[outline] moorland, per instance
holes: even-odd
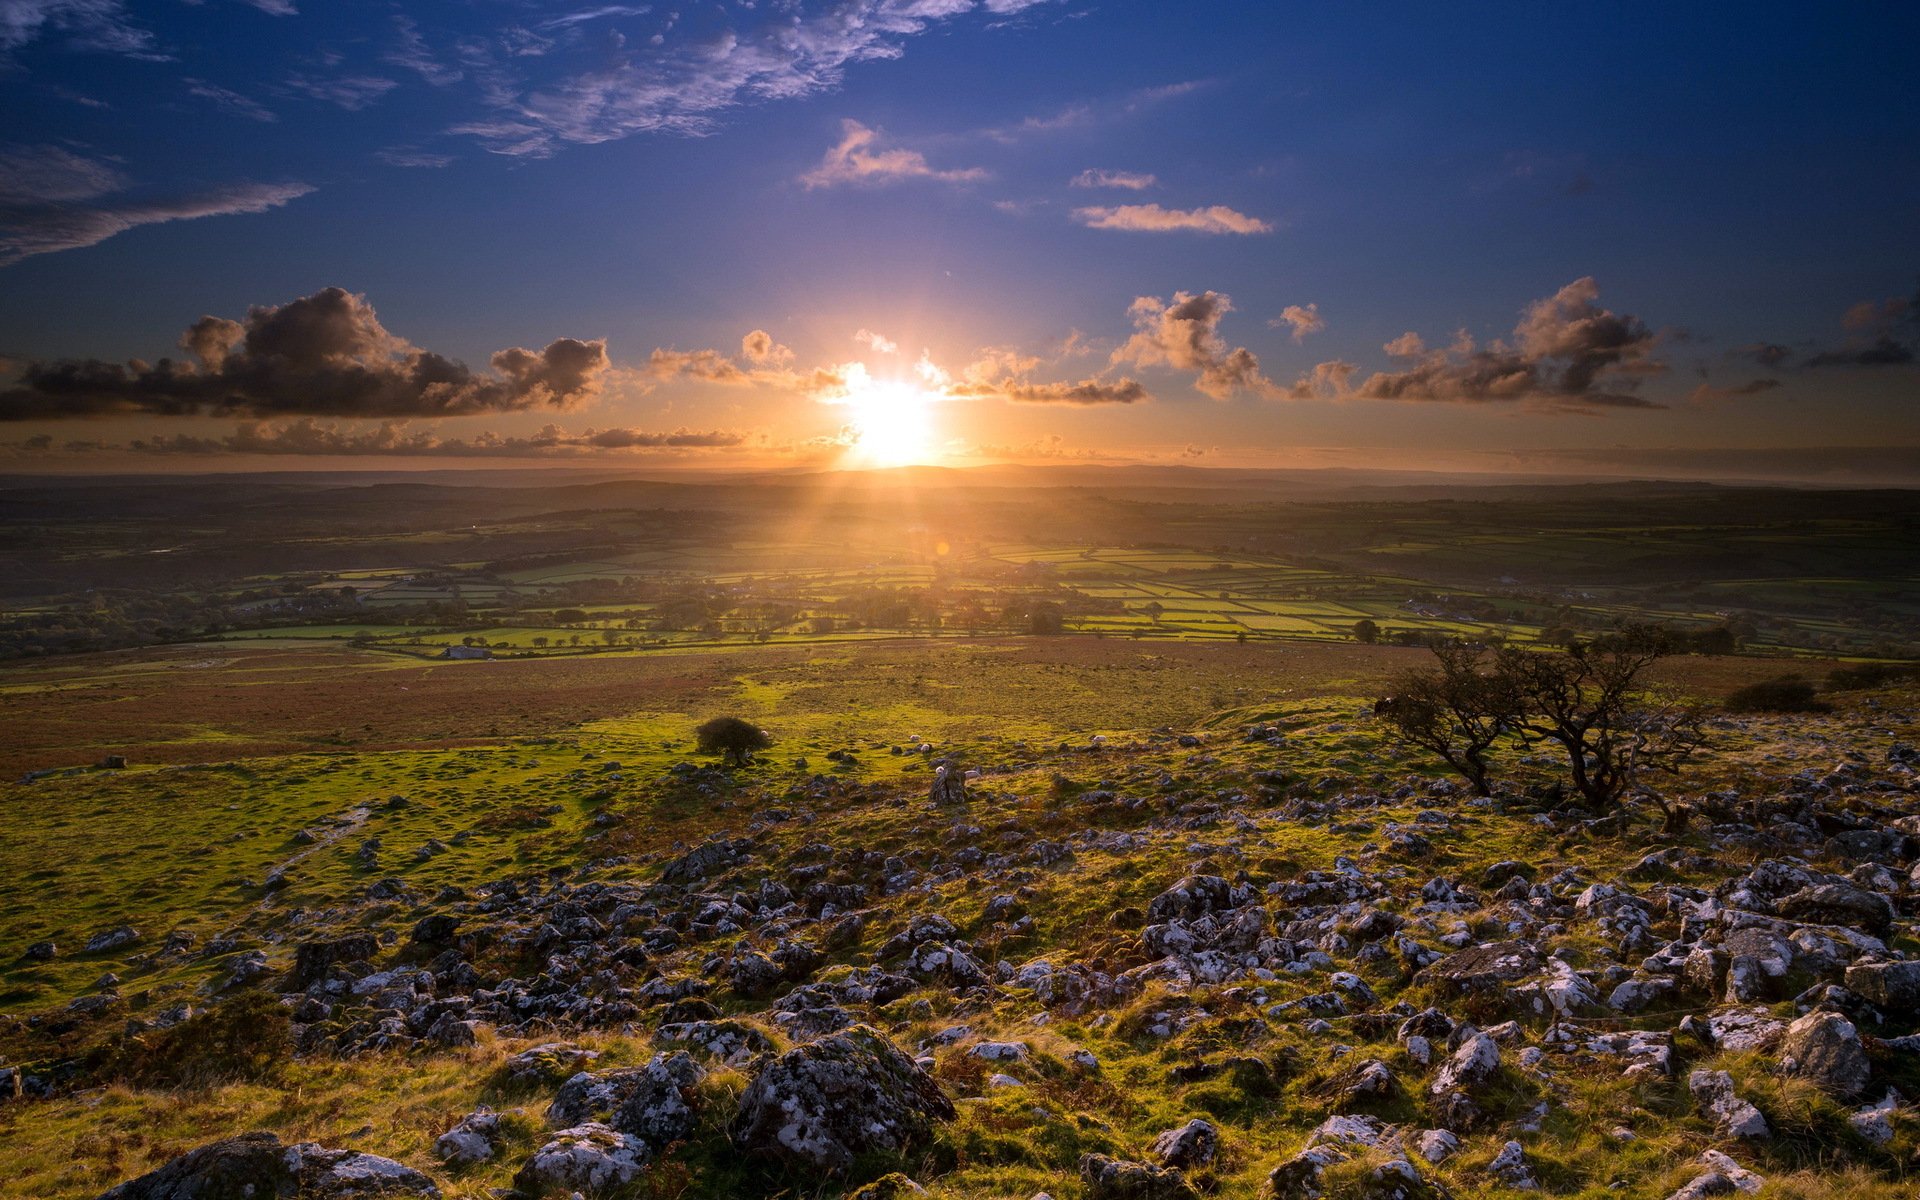
[[[1093,471],[652,482],[551,477],[16,481],[0,492],[7,735],[0,739],[0,1193],[79,1199],[158,1170],[205,1188],[212,1142],[228,1179],[314,1195],[907,1196],[1164,1200],[1243,1196],[1908,1196],[1918,1175],[1920,692],[1907,668],[1920,641],[1914,494],[1666,484],[1498,485],[1229,473]],[[1580,801],[1550,743],[1503,735],[1491,796],[1477,796],[1378,706],[1449,643],[1556,655],[1650,624],[1667,639],[1638,686],[1696,707],[1708,736],[1698,753],[1602,810]],[[736,764],[696,744],[696,727],[723,715],[763,728],[772,744]],[[1742,703],[1791,675],[1797,704]]]

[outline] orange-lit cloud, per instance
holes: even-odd
[[[1249,235],[1270,233],[1275,228],[1272,224],[1222,205],[1216,205],[1188,210],[1170,209],[1151,204],[1082,207],[1074,210],[1074,219],[1091,228],[1135,232],[1192,232],[1216,235]]]
[[[850,119],[844,121],[842,140],[829,149],[818,166],[799,177],[803,187],[814,189],[851,184],[883,184],[917,179],[953,183],[977,182],[989,176],[982,168],[934,169],[920,152],[901,148],[879,148],[879,131]]]

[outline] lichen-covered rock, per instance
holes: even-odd
[[[544,1043],[513,1055],[501,1066],[501,1081],[509,1087],[528,1087],[563,1081],[580,1072],[599,1057],[599,1052],[563,1043]]]
[[[698,1120],[698,1086],[707,1072],[685,1052],[655,1055],[639,1072],[639,1079],[613,1114],[609,1124],[618,1131],[640,1138],[657,1153],[673,1142],[684,1140],[693,1132]]]
[[[1158,1168],[1148,1164],[1113,1158],[1100,1153],[1087,1153],[1080,1158],[1079,1167],[1085,1200],[1195,1200],[1196,1194],[1179,1170]]]
[[[1844,975],[1847,988],[1878,1007],[1889,1016],[1904,1015],[1909,1019],[1920,1010],[1920,961],[1857,963],[1849,967]]]
[[[1422,978],[1454,994],[1490,993],[1505,989],[1511,984],[1539,973],[1545,965],[1538,951],[1526,942],[1508,941],[1471,946],[1441,959],[1422,971]]]
[[[1525,1156],[1524,1148],[1520,1142],[1510,1140],[1487,1166],[1486,1172],[1489,1177],[1506,1187],[1518,1190],[1537,1190],[1539,1185]]]
[[[1251,887],[1234,885],[1220,876],[1201,875],[1185,877],[1149,904],[1147,915],[1150,922],[1161,923],[1183,919],[1190,920],[1253,903],[1258,897]]]
[[[1387,1152],[1387,1160],[1367,1173],[1352,1189],[1341,1192],[1339,1200],[1435,1200],[1446,1195],[1444,1188],[1424,1177],[1396,1148],[1394,1130],[1376,1118],[1363,1116],[1337,1116],[1326,1119],[1309,1136],[1304,1149],[1269,1173],[1268,1186],[1272,1200],[1320,1200],[1326,1193],[1326,1170],[1349,1160],[1362,1149]]]
[[[504,1141],[499,1113],[483,1106],[467,1116],[436,1139],[434,1146],[435,1155],[450,1166],[465,1166],[489,1160],[498,1152]]]
[[[1859,1095],[1866,1087],[1872,1071],[1857,1028],[1841,1014],[1816,1010],[1801,1017],[1790,1025],[1780,1043],[1779,1056],[1782,1067],[1791,1074],[1807,1079],[1832,1095],[1844,1099]]]
[[[1696,1069],[1689,1076],[1689,1090],[1706,1115],[1713,1121],[1719,1134],[1724,1137],[1747,1139],[1764,1139],[1771,1137],[1771,1131],[1763,1115],[1755,1106],[1735,1095],[1733,1079],[1727,1072]]]
[[[1481,1109],[1473,1094],[1499,1070],[1500,1052],[1497,1043],[1486,1032],[1476,1032],[1463,1041],[1437,1074],[1429,1089],[1434,1118],[1442,1126],[1460,1133],[1471,1129],[1481,1118]]]
[[[651,1156],[644,1142],[596,1122],[558,1131],[532,1155],[514,1176],[514,1190],[528,1196],[542,1196],[555,1191],[602,1192],[631,1183],[643,1172]]]
[[[1182,1126],[1164,1131],[1157,1135],[1151,1146],[1151,1153],[1168,1167],[1189,1168],[1206,1165],[1212,1162],[1218,1150],[1220,1142],[1219,1132],[1211,1122],[1196,1117]]]
[[[148,1174],[109,1189],[98,1200],[367,1200],[403,1197],[439,1197],[439,1188],[426,1176],[393,1160],[354,1151],[330,1149],[311,1143],[285,1145],[271,1132],[252,1132],[199,1147]]]
[[[743,1149],[768,1153],[833,1172],[845,1171],[863,1151],[901,1151],[931,1136],[935,1122],[952,1119],[956,1111],[932,1078],[875,1028],[858,1026],[799,1046],[765,1063],[743,1095],[732,1129],[733,1140]]]

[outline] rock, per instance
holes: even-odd
[[[546,1043],[515,1054],[501,1067],[502,1081],[509,1087],[530,1087],[568,1079],[599,1057],[599,1052],[563,1043]]]
[[[1196,1194],[1178,1170],[1158,1168],[1147,1164],[1117,1159],[1096,1152],[1081,1156],[1079,1167],[1085,1200],[1194,1200]]]
[[[359,1200],[377,1197],[439,1197],[439,1189],[429,1178],[393,1160],[354,1151],[328,1149],[311,1142],[285,1146],[273,1133],[253,1132],[202,1146],[145,1175],[108,1190],[98,1200],[226,1200],[230,1198],[297,1198],[301,1200]]]
[[[1846,988],[1890,1014],[1911,1016],[1920,1011],[1920,961],[1856,963],[1847,969],[1844,979]]]
[[[1786,1030],[1785,1024],[1769,1016],[1766,1009],[1756,1007],[1721,1010],[1709,1015],[1705,1022],[1708,1038],[1717,1049],[1731,1052],[1768,1049],[1782,1037]]]
[[[1505,1143],[1501,1151],[1488,1165],[1486,1169],[1488,1176],[1505,1186],[1519,1190],[1536,1190],[1540,1187],[1525,1158],[1524,1148],[1520,1142],[1510,1140]]]
[[[1425,1179],[1412,1164],[1393,1150],[1390,1129],[1374,1117],[1335,1116],[1326,1120],[1309,1135],[1305,1148],[1269,1173],[1268,1184],[1273,1200],[1321,1200],[1327,1168],[1348,1160],[1360,1149],[1387,1152],[1388,1160],[1373,1169],[1353,1190],[1341,1192],[1340,1200],[1434,1200],[1445,1195],[1445,1191]]]
[[[1855,1097],[1865,1089],[1872,1071],[1857,1028],[1842,1015],[1828,1011],[1814,1011],[1798,1019],[1789,1026],[1779,1048],[1781,1066],[1789,1073],[1809,1080],[1831,1095],[1844,1099]]]
[[[1438,1164],[1453,1156],[1460,1148],[1460,1139],[1450,1131],[1442,1129],[1430,1129],[1420,1133],[1414,1142],[1418,1153],[1430,1163]]]
[[[1667,1200],[1705,1200],[1709,1197],[1730,1195],[1738,1190],[1728,1177],[1716,1171],[1709,1171],[1697,1177],[1670,1195]]]
[[[651,1155],[644,1142],[597,1123],[591,1123],[558,1131],[527,1160],[514,1177],[514,1190],[527,1196],[542,1196],[556,1191],[603,1192],[630,1183],[643,1172]]]
[[[946,805],[965,804],[968,800],[964,772],[951,765],[943,764],[936,771],[930,790],[930,801],[935,805]]]
[[[1721,1151],[1707,1150],[1699,1157],[1702,1164],[1730,1181],[1738,1191],[1750,1193],[1759,1191],[1766,1181],[1764,1177],[1739,1165],[1735,1160]]]
[[[88,954],[103,953],[124,948],[139,942],[141,935],[135,928],[129,925],[124,925],[99,932],[91,936],[85,944],[83,952]]]
[[[1462,1043],[1437,1074],[1428,1091],[1436,1120],[1443,1127],[1463,1133],[1479,1121],[1481,1113],[1472,1093],[1494,1076],[1501,1064],[1498,1044],[1484,1032],[1475,1032]]]
[[[640,1079],[621,1103],[609,1123],[615,1130],[640,1138],[656,1153],[692,1134],[697,1124],[699,1103],[698,1086],[706,1077],[706,1071],[685,1052],[655,1055],[640,1071]]]
[[[359,933],[335,939],[304,942],[297,949],[289,990],[302,990],[322,980],[334,965],[371,961],[379,952],[378,940],[373,933]]]
[[[482,1106],[435,1139],[434,1153],[449,1166],[465,1166],[489,1160],[502,1146],[504,1139],[500,1124],[500,1115],[489,1108]]]
[[[1256,895],[1251,887],[1236,886],[1220,876],[1186,876],[1149,903],[1147,917],[1151,923],[1165,923],[1177,920],[1191,920],[1244,906],[1256,901]]]
[[[1509,941],[1471,946],[1441,959],[1421,972],[1423,977],[1456,994],[1481,993],[1503,990],[1510,984],[1538,973],[1543,967],[1541,956],[1532,946],[1523,942]]]
[[[927,1195],[926,1189],[905,1174],[898,1172],[891,1172],[865,1185],[850,1195],[846,1200],[909,1200]]]
[[[1164,1131],[1157,1135],[1151,1146],[1151,1153],[1168,1167],[1189,1168],[1206,1165],[1212,1162],[1217,1152],[1220,1140],[1217,1128],[1211,1123],[1203,1119],[1196,1118],[1180,1127]]]
[[[1771,1137],[1771,1131],[1764,1117],[1756,1107],[1736,1095],[1732,1078],[1727,1072],[1696,1069],[1689,1076],[1689,1090],[1706,1115],[1712,1119],[1720,1136],[1744,1139],[1764,1139]]]
[[[1390,1069],[1378,1059],[1366,1059],[1344,1070],[1333,1082],[1335,1112],[1347,1112],[1354,1108],[1392,1098],[1396,1091],[1396,1080]]]
[[[1892,1140],[1895,1132],[1889,1116],[1898,1109],[1900,1101],[1899,1092],[1890,1089],[1880,1102],[1858,1110],[1849,1115],[1849,1124],[1853,1131],[1865,1141],[1875,1146],[1884,1146]]]
[[[23,956],[27,961],[44,962],[53,960],[57,955],[57,946],[52,940],[43,940],[29,945],[24,952]]]
[[[956,1111],[933,1080],[879,1031],[867,1026],[857,1026],[794,1048],[764,1063],[743,1095],[731,1130],[734,1143],[747,1151],[768,1153],[837,1173],[845,1171],[862,1152],[903,1150],[931,1136],[935,1122],[953,1119]]]
[[[1891,933],[1895,914],[1892,904],[1885,896],[1843,883],[1826,883],[1803,888],[1779,902],[1778,911],[1781,916],[1809,923],[1857,928],[1883,938]]]
[[[978,1043],[968,1049],[966,1056],[984,1061],[997,1062],[1022,1061],[1030,1056],[1030,1048],[1025,1042],[998,1042],[989,1041]]]

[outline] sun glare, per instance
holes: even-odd
[[[851,424],[857,437],[853,454],[863,462],[877,466],[899,466],[925,462],[932,457],[934,425],[932,396],[916,385],[908,382],[865,378],[850,387],[845,403],[851,411]]]

